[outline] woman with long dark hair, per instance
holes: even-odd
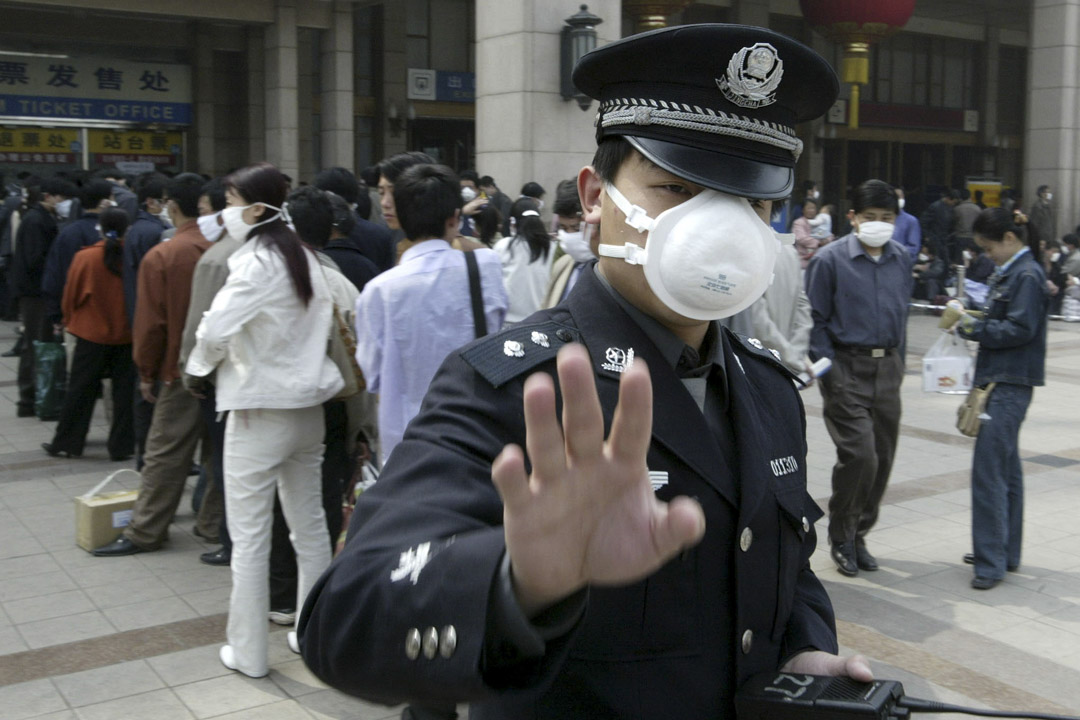
[[[82,454],[102,379],[106,377],[111,380],[113,414],[107,446],[110,457],[115,462],[129,457],[134,453],[133,400],[135,373],[132,357],[132,334],[125,310],[122,275],[123,241],[129,225],[127,213],[117,208],[107,208],[99,216],[100,241],[77,252],[69,269],[62,299],[62,309],[66,330],[77,337],[67,392],[53,439],[41,447],[51,456],[64,455],[75,458]]]
[[[552,241],[540,217],[540,200],[522,195],[511,207],[511,214],[514,221],[515,235],[497,240],[493,248],[499,253],[503,266],[503,280],[509,299],[509,306],[506,317],[506,323],[519,322],[539,309],[543,301],[555,254]]]
[[[972,536],[974,552],[963,557],[965,562],[974,565],[973,589],[987,590],[995,586],[1020,564],[1023,520],[1023,477],[1019,449],[1019,432],[1035,387],[1044,385],[1047,326],[1046,314],[1048,299],[1046,279],[1038,257],[1037,239],[1027,239],[1024,228],[1015,224],[1013,214],[999,207],[982,210],[973,225],[974,240],[998,267],[988,280],[989,289],[982,319],[963,313],[956,332],[962,337],[980,342],[973,385],[981,388],[993,383],[975,444],[972,468]]]
[[[227,630],[228,642],[219,653],[223,665],[255,678],[268,674],[268,570],[275,490],[290,529],[299,569],[297,608],[301,607],[311,586],[332,559],[321,493],[320,467],[323,453],[324,419],[322,405],[344,387],[341,375],[326,353],[333,307],[329,285],[314,254],[287,225],[283,207],[289,187],[279,169],[265,162],[237,170],[225,179],[227,207],[221,216],[230,235],[246,242],[229,259],[230,274],[197,329],[195,347],[187,363],[185,383],[197,393],[201,379],[216,371],[216,410],[229,411],[223,449],[228,528],[233,544],[231,563],[233,585]],[[289,646],[298,651],[295,633],[288,634]]]

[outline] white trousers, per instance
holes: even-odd
[[[275,490],[279,493],[282,508],[290,529],[290,538],[298,559],[298,611],[315,581],[328,566],[331,558],[321,494],[321,465],[324,449],[324,414],[321,405],[309,408],[240,410],[229,413],[226,425],[224,447],[225,489],[228,527],[233,543],[231,566],[233,582],[226,636],[235,653],[238,669],[251,676],[265,675],[268,670],[269,559]]]

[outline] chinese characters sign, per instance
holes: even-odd
[[[182,149],[182,133],[158,133],[146,131],[123,131],[90,129],[88,133],[88,148],[96,165],[117,165],[121,163],[138,163],[145,165],[151,163],[155,166],[177,166]]]
[[[59,58],[7,55],[0,59],[0,117],[36,118],[72,123],[88,120],[133,123],[158,123],[185,125],[192,122],[192,103],[190,69],[184,65],[132,62],[89,57],[81,58]]]
[[[62,164],[71,165],[76,164],[79,147],[79,130],[35,128],[15,128],[1,127],[0,132],[0,163],[19,163]]]

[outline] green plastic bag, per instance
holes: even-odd
[[[34,341],[35,369],[35,413],[40,420],[55,420],[59,418],[66,391],[66,359],[64,345],[60,342],[50,342]]]

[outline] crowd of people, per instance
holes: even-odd
[[[798,150],[788,133],[738,134],[730,147],[715,140],[728,115],[701,117],[702,129],[658,111],[623,113],[616,98],[654,95],[670,75],[718,54],[752,52],[755,72],[768,73],[782,53],[794,78],[766,102],[739,83],[720,86],[729,102],[751,116],[772,102],[794,123],[822,115],[838,91],[830,66],[804,45],[763,29],[707,25],[651,33],[610,44],[580,62],[574,83],[608,109],[593,164],[558,185],[549,222],[543,186],[529,181],[513,200],[487,175],[449,169],[421,151],[396,154],[359,174],[335,166],[298,185],[269,163],[256,163],[219,177],[97,174],[76,187],[69,179],[24,177],[4,204],[8,294],[22,323],[18,415],[37,416],[34,348],[67,341],[71,359],[55,435],[41,447],[51,456],[80,457],[98,397],[110,400],[109,457],[134,461],[143,478],[129,524],[115,541],[92,551],[99,558],[152,552],[164,546],[193,465],[201,469],[194,534],[220,546],[199,559],[231,568],[233,581],[223,665],[254,678],[268,673],[268,620],[293,627],[286,641],[321,678],[349,692],[387,702],[412,701],[403,718],[453,718],[455,701],[471,699],[498,717],[547,712],[661,714],[675,696],[710,718],[730,711],[735,683],[764,670],[871,678],[864,659],[839,657],[831,604],[809,564],[821,511],[806,492],[804,421],[798,393],[817,383],[836,453],[827,527],[832,560],[845,576],[879,569],[866,538],[877,519],[899,439],[909,302],[945,296],[954,267],[965,266],[967,302],[950,331],[979,343],[974,383],[993,387],[972,468],[974,589],[989,590],[1020,565],[1023,497],[1017,435],[1035,386],[1043,384],[1047,314],[1064,309],[1078,283],[1077,234],[1056,240],[1047,187],[1030,209],[982,207],[951,190],[916,219],[905,211],[904,190],[872,178],[855,187],[846,219],[808,183],[788,240],[769,227],[772,205],[790,196]],[[381,468],[381,479],[360,497],[344,549],[332,563],[356,483]],[[690,103],[716,102],[712,71],[679,90]],[[655,697],[625,692],[659,673],[672,683]]]
[[[968,295],[979,305],[986,300],[987,281],[996,267],[975,239],[974,225],[981,211],[987,209],[982,189],[972,192],[966,188],[946,189],[915,216],[906,207],[905,190],[895,185],[898,204],[893,239],[908,251],[913,261],[912,273],[914,281],[911,296],[913,300],[941,305],[951,296]],[[1048,314],[1072,322],[1080,322],[1080,224],[1074,231],[1058,235],[1052,188],[1042,184],[1037,190],[1034,201],[1022,208],[1020,195],[1013,189],[1003,189],[998,205],[1015,216],[1040,250],[1039,256],[1049,295]],[[790,225],[804,270],[816,251],[834,239],[833,229],[835,206],[823,202],[815,181],[806,181],[802,200],[793,204]],[[850,229],[850,217],[838,218],[837,227]]]

